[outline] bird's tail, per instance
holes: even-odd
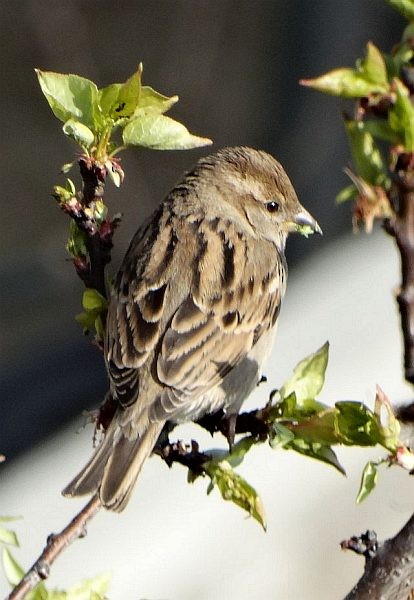
[[[87,464],[62,492],[64,496],[72,497],[98,493],[102,505],[108,509],[120,512],[125,508],[130,496],[137,478],[145,461],[152,451],[165,423],[161,422],[150,423],[140,437],[130,440],[120,432],[119,427],[114,418],[106,433],[104,438]]]

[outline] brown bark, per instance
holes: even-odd
[[[381,544],[373,557],[367,556],[364,573],[360,580],[347,596],[345,600],[399,600],[414,600],[414,513],[409,520],[397,535]]]
[[[6,600],[23,600],[28,592],[33,589],[39,582],[48,578],[50,573],[50,567],[65,548],[70,545],[73,541],[86,535],[86,524],[94,517],[101,507],[100,499],[95,495],[88,503],[60,533],[56,534],[52,534],[48,536],[47,543],[42,553],[17,586],[12,591]]]
[[[401,286],[397,294],[397,301],[399,306],[404,344],[404,361],[405,377],[410,383],[414,383],[414,173],[412,169],[413,155],[402,154],[398,159],[396,168],[394,185],[391,195],[395,211],[395,217],[385,221],[384,226],[387,232],[395,238],[400,254],[402,279]]]

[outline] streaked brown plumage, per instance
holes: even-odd
[[[286,287],[287,268],[284,253],[287,234],[304,226],[320,231],[316,221],[303,209],[282,166],[271,155],[248,148],[226,148],[200,160],[135,234],[116,279],[109,306],[105,347],[105,356],[110,382],[110,393],[119,406],[104,438],[89,462],[63,492],[69,497],[98,492],[103,506],[119,511],[125,507],[143,463],[151,452],[166,421],[178,422],[196,419],[222,408],[229,414],[237,413],[259,379],[263,362],[271,350],[282,298]]]

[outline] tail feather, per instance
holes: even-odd
[[[61,493],[67,497],[73,497],[91,494],[96,492],[101,482],[105,466],[108,461],[110,454],[113,449],[115,432],[116,432],[113,421],[107,430],[103,439],[88,462],[74,478],[65,488]]]
[[[145,461],[151,453],[156,443],[164,424],[163,422],[156,422],[150,424],[143,434],[138,438],[132,441],[122,436],[115,446],[104,469],[102,481],[99,490],[101,502],[107,508],[119,512],[125,508],[130,496],[137,478]]]
[[[131,440],[121,434],[118,427],[114,421],[108,429],[102,442],[86,465],[62,492],[64,496],[74,497],[98,492],[102,505],[111,510],[119,512],[124,509],[128,501],[137,478],[144,463],[152,451],[164,424],[163,422],[151,423],[139,438]]]

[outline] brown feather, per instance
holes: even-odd
[[[230,148],[200,160],[135,234],[115,281],[109,306],[106,331],[105,354],[112,398],[119,405],[103,441],[87,465],[64,491],[70,495],[98,492],[103,505],[114,510],[123,510],[143,464],[149,455],[165,422],[196,419],[206,413],[223,408],[230,413],[237,411],[260,377],[262,364],[270,350],[286,285],[287,270],[284,253],[287,234],[294,229],[294,215],[306,213],[298,201],[292,185],[280,164],[267,154],[247,148]],[[274,214],[266,210],[269,202],[277,203],[279,210]],[[308,215],[310,224],[318,225]]]

